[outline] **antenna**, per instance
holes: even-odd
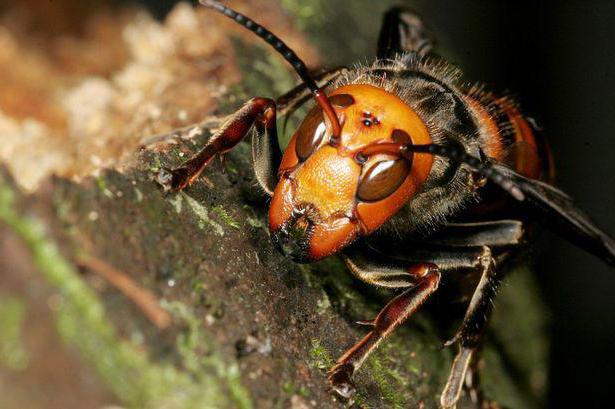
[[[237,23],[250,30],[274,48],[294,69],[302,80],[311,91],[317,102],[321,107],[331,123],[334,137],[339,137],[341,133],[341,127],[337,116],[328,98],[310,74],[306,64],[296,54],[293,50],[289,47],[278,37],[261,25],[246,16],[235,11],[215,0],[199,0],[201,5],[211,8],[233,20]]]

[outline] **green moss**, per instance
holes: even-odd
[[[256,229],[264,227],[264,223],[261,220],[254,217],[248,217],[247,220],[248,224],[252,227]]]
[[[113,198],[114,196],[110,189],[107,186],[105,178],[101,176],[95,179],[96,184],[101,192],[107,197],[109,198]]]
[[[240,372],[237,364],[230,364],[224,361],[220,356],[215,353],[215,347],[212,341],[201,330],[201,322],[190,307],[180,302],[171,302],[163,301],[162,306],[170,312],[173,316],[186,324],[186,330],[177,337],[176,342],[177,349],[181,355],[183,364],[200,383],[208,382],[206,373],[214,372],[219,379],[225,380],[233,401],[240,409],[247,409],[252,407],[249,396],[241,384]],[[204,347],[207,351],[201,352]]]
[[[317,302],[317,312],[320,316],[321,315],[327,312],[331,307],[331,303],[329,298],[327,294],[323,290],[322,298],[318,299]]]
[[[204,283],[199,279],[197,278],[193,280],[192,286],[192,290],[193,294],[200,297],[201,296],[205,293],[206,287]]]
[[[18,371],[26,369],[29,359],[28,354],[22,342],[21,334],[25,312],[25,304],[22,299],[15,297],[10,297],[0,296],[0,364],[10,370]]]
[[[375,382],[379,389],[382,398],[386,403],[386,407],[403,408],[411,406],[414,402],[418,401],[421,390],[426,388],[423,384],[426,380],[419,377],[420,369],[409,356],[400,354],[408,354],[408,346],[417,343],[417,336],[411,336],[406,329],[401,328],[399,332],[394,334],[383,343],[377,351],[368,358],[361,370],[364,374]],[[421,359],[438,360],[431,354],[425,354]],[[408,366],[413,366],[415,370],[410,370]],[[358,393],[364,393],[360,388]],[[429,342],[427,339],[420,342]]]
[[[162,169],[164,167],[162,163],[161,156],[159,155],[149,155],[148,157],[147,164],[146,168],[148,172],[152,174],[156,173]],[[177,152],[175,155],[178,156]],[[169,153],[172,154],[172,151]]]
[[[233,163],[229,161],[225,161],[224,164],[224,168],[228,173],[236,175],[239,174],[239,170],[237,168]]]
[[[216,214],[228,225],[236,229],[240,229],[241,227],[239,223],[226,211],[222,205],[218,205],[211,209]]]
[[[282,389],[284,393],[291,396],[294,395],[299,395],[305,397],[309,397],[310,393],[308,392],[310,391],[303,387],[298,387],[291,382],[289,381],[288,381],[283,384]]]
[[[217,235],[222,236],[224,235],[224,229],[220,224],[213,220],[209,217],[209,213],[206,207],[205,207],[196,200],[182,191],[179,195],[184,199],[190,208],[199,219],[199,228],[204,229],[206,225],[209,225]]]
[[[231,407],[248,408],[252,406],[247,394],[239,382],[239,373],[236,365],[226,363],[214,354],[210,355],[206,364],[217,369],[212,374],[195,363],[202,362],[193,355],[193,348],[201,338],[195,330],[196,322],[192,317],[188,322],[188,332],[179,337],[177,343],[182,346],[181,353],[185,367],[191,369],[186,373],[168,364],[153,363],[144,351],[118,337],[96,293],[81,280],[77,272],[60,254],[55,244],[47,236],[44,225],[38,219],[21,217],[14,208],[15,193],[5,180],[0,177],[0,221],[13,230],[25,243],[31,252],[34,262],[45,279],[56,288],[61,300],[57,315],[57,328],[63,339],[78,348],[82,355],[95,369],[110,389],[127,407],[142,408],[218,408]],[[194,376],[194,370],[199,370],[199,376]],[[184,318],[191,316],[184,313]]]
[[[382,363],[380,357],[373,355],[366,363],[364,370],[368,372],[370,377],[375,381],[379,388],[383,398],[388,403],[388,407],[396,408],[402,408],[406,407],[405,398],[403,394],[404,389],[402,384],[408,382],[399,382],[401,375],[397,372],[392,371],[389,366],[384,363]]]
[[[311,358],[310,365],[313,367],[322,370],[328,370],[336,363],[330,352],[322,345],[318,339],[313,339],[311,343],[311,348],[309,352],[310,360]]]

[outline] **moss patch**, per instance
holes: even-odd
[[[201,322],[190,307],[180,302],[173,302],[163,301],[162,306],[166,309],[177,319],[183,321],[186,325],[186,329],[176,338],[176,346],[182,358],[182,363],[197,381],[202,384],[210,382],[208,373],[214,372],[218,378],[225,381],[233,402],[241,409],[248,409],[253,407],[249,396],[241,384],[240,372],[237,364],[230,364],[221,359],[216,353],[215,345],[201,330]]]
[[[241,227],[239,223],[225,210],[223,206],[219,205],[217,205],[211,210],[216,214],[228,225],[236,229],[240,229]]]
[[[10,370],[17,371],[26,369],[29,359],[27,351],[22,343],[21,334],[26,307],[22,299],[15,297],[6,297],[0,294],[0,364]]]
[[[336,363],[332,355],[321,343],[319,339],[313,339],[311,342],[311,348],[309,351],[309,355],[311,360],[310,364],[315,368],[327,371]]]
[[[208,209],[196,200],[182,191],[175,200],[180,200],[181,197],[185,200],[189,207],[194,213],[197,216],[199,228],[203,229],[207,226],[213,229],[213,230],[217,235],[222,236],[224,235],[224,230],[222,226],[218,223],[210,218]],[[181,205],[174,205],[176,212],[181,212]]]

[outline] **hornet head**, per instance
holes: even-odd
[[[285,152],[279,171],[279,182],[275,190],[269,212],[269,227],[274,242],[281,251],[299,262],[315,261],[336,253],[359,237],[371,234],[405,205],[428,177],[433,160],[431,155],[400,155],[377,148],[397,144],[431,144],[431,139],[427,127],[417,114],[399,97],[383,89],[368,84],[354,84],[338,88],[329,95],[329,100],[334,109],[342,130],[337,137],[328,118],[319,105],[312,109],[294,134]]]

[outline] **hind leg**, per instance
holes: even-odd
[[[475,364],[486,325],[491,314],[493,303],[501,277],[496,274],[495,263],[490,251],[486,251],[481,258],[482,275],[473,295],[460,328],[454,337],[444,345],[449,346],[455,343],[459,343],[459,350],[454,360],[448,380],[441,395],[440,403],[443,409],[450,409],[455,408],[460,397],[464,385],[468,389],[472,400],[477,406],[483,404],[482,395],[478,388],[478,372]]]

